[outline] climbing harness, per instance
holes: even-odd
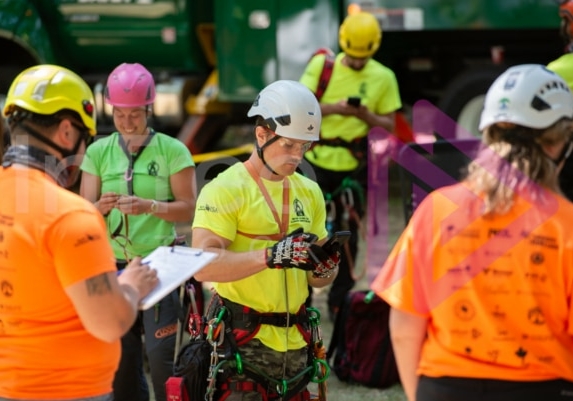
[[[302,313],[292,315],[292,325],[301,324],[304,316],[309,325],[309,363],[307,367],[291,378],[276,379],[268,375],[257,366],[242,358],[232,325],[236,323],[242,322],[242,326],[256,332],[261,324],[279,323],[278,327],[285,327],[284,313],[266,313],[260,314],[248,308],[221,298],[217,294],[213,296],[219,298],[221,303],[214,317],[207,321],[207,340],[211,346],[211,360],[209,370],[207,389],[205,396],[205,401],[212,401],[217,389],[217,376],[222,373],[224,378],[219,388],[223,393],[220,399],[225,399],[225,394],[234,391],[255,391],[260,392],[264,400],[307,400],[326,401],[326,386],[325,382],[330,374],[330,370],[325,358],[326,352],[320,332],[320,312],[314,308],[308,308]],[[307,391],[302,391],[309,382],[317,383],[319,390],[318,398],[312,398]],[[230,379],[232,375],[244,375],[252,381],[236,381]],[[239,308],[243,308],[244,313],[238,317],[233,315]],[[253,336],[245,336],[240,344],[246,344]]]

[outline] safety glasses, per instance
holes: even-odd
[[[287,138],[281,136],[270,130],[267,131],[274,135],[274,137],[266,143],[269,144],[275,142],[286,152],[291,153],[296,152],[300,152],[304,153],[309,150],[312,145],[312,141],[302,142],[295,142]]]

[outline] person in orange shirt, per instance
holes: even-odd
[[[136,258],[118,277],[113,251],[107,239],[105,221],[93,204],[67,189],[77,181],[80,159],[96,132],[96,123],[93,94],[87,84],[72,71],[56,65],[37,65],[22,71],[14,80],[9,90],[3,111],[12,136],[11,145],[5,154],[0,172],[0,318],[0,400],[53,400],[112,401],[112,381],[120,360],[120,339],[134,323],[140,300],[158,284],[157,272]]]
[[[560,400],[573,398],[573,231],[569,228],[573,217],[573,205],[562,195],[557,179],[560,168],[573,149],[573,96],[564,80],[541,65],[530,64],[511,67],[498,77],[488,90],[480,123],[483,136],[483,146],[468,167],[467,177],[460,183],[435,190],[419,205],[371,287],[374,291],[391,305],[390,332],[403,387],[409,401],[490,400]]]

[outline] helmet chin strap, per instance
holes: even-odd
[[[72,156],[76,154],[80,146],[83,139],[81,135],[79,136],[77,141],[72,150],[65,149],[61,147],[31,127],[19,121],[18,126],[25,131],[30,135],[35,138],[39,140],[53,149],[59,152],[65,158]]]
[[[70,176],[67,168],[57,168],[60,160],[54,155],[42,149],[32,146],[18,145],[9,147],[3,159],[2,167],[8,167],[15,163],[25,165],[31,168],[37,169],[48,174],[62,187],[67,188],[71,186],[69,180]],[[20,122],[18,126],[30,135],[35,138],[61,153],[64,159],[76,155],[83,139],[80,135],[72,151],[61,147],[32,128]]]
[[[279,135],[275,135],[275,136],[266,142],[265,143],[262,147],[258,145],[258,142],[255,143],[257,154],[259,158],[260,158],[264,165],[271,173],[275,175],[280,175],[272,169],[267,163],[264,157],[264,153],[263,151],[265,148],[279,139]]]

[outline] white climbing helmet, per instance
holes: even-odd
[[[261,116],[267,123],[267,127],[280,136],[297,140],[312,141],[318,141],[321,122],[321,113],[319,104],[314,94],[305,86],[297,81],[287,80],[279,80],[270,84],[260,92],[248,112],[248,117]]]
[[[526,64],[510,67],[495,80],[487,92],[479,126],[480,131],[495,123],[508,122],[531,128],[540,129],[547,128],[563,117],[573,118],[573,96],[566,82],[555,73],[538,64]]]

